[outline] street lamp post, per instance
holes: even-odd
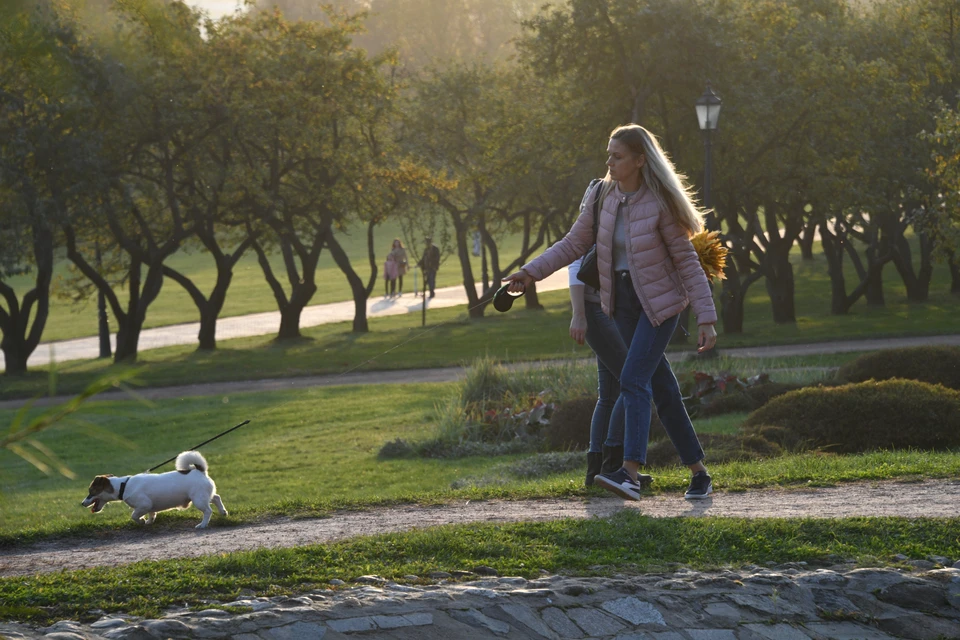
[[[705,90],[695,105],[700,128],[703,134],[705,147],[705,169],[703,187],[703,205],[708,211],[706,219],[706,228],[712,231],[719,230],[719,223],[712,209],[712,133],[716,130],[722,102],[712,89],[709,80]],[[715,348],[700,354],[700,357],[715,358],[719,355],[718,350]]]
[[[712,132],[716,130],[722,103],[721,99],[713,92],[710,82],[708,81],[705,91],[695,103],[700,128],[703,133],[705,148],[705,172],[703,186],[703,205],[709,211],[712,207],[711,195],[712,181]],[[707,217],[707,227],[711,230],[716,230],[718,225],[715,214],[711,210]]]

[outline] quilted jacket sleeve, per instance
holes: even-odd
[[[589,186],[580,204],[580,214],[569,232],[560,240],[554,244],[543,253],[521,268],[539,281],[584,255],[595,242],[593,230],[593,211],[592,200],[589,196],[591,188]]]
[[[672,261],[680,276],[689,298],[691,306],[697,317],[698,324],[716,324],[717,314],[711,290],[695,249],[686,230],[669,211],[662,211],[659,221],[659,229]]]

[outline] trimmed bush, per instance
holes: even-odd
[[[550,419],[550,424],[545,429],[546,448],[550,451],[563,451],[573,449],[581,449],[585,450],[589,447],[590,427],[594,410],[597,400],[595,396],[586,396],[565,401],[555,409]],[[651,419],[650,440],[666,438],[666,434],[654,410]]]
[[[699,410],[698,416],[707,417],[736,412],[748,412],[753,411],[765,405],[772,399],[803,387],[799,384],[769,382],[745,388],[740,392],[717,396],[701,406]]]
[[[886,380],[896,378],[916,380],[933,384],[940,384],[951,389],[960,390],[960,346],[925,346],[919,347],[884,350],[863,355],[839,368],[836,379],[848,382],[862,382],[868,380]]]
[[[777,397],[750,415],[745,422],[746,432],[761,436],[789,449],[814,448],[841,453],[855,453],[879,449],[912,449],[934,450],[960,447],[960,392],[942,386],[907,380],[890,380],[881,382],[870,381],[834,387],[809,387]]]

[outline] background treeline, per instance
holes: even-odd
[[[201,316],[200,349],[215,349],[215,329],[238,259],[254,253],[282,316],[278,339],[298,338],[300,314],[317,290],[316,264],[326,250],[343,273],[355,301],[354,331],[367,331],[366,304],[377,280],[376,228],[387,219],[400,224],[414,261],[428,232],[460,268],[472,315],[482,315],[490,294],[471,264],[472,237],[479,231],[491,283],[520,266],[568,229],[587,180],[601,173],[606,135],[618,123],[639,122],[658,134],[679,168],[700,185],[704,153],[692,106],[709,79],[725,101],[720,130],[714,139],[714,218],[733,256],[719,294],[723,332],[744,331],[744,302],[751,287],[762,279],[777,323],[795,323],[792,248],[811,258],[818,241],[828,262],[830,312],[843,315],[860,299],[883,305],[883,269],[896,269],[912,302],[927,299],[935,258],[950,266],[953,292],[960,292],[960,261],[955,258],[960,161],[959,70],[960,0],[573,0],[546,6],[527,0],[373,0],[320,6],[304,0],[262,1],[258,8],[213,21],[183,4],[144,0],[37,1],[6,4],[0,13],[0,327],[7,374],[22,373],[48,318],[53,264],[62,255],[72,264],[71,290],[77,298],[103,294],[118,328],[116,360],[134,360],[144,318],[163,286],[184,287]],[[169,263],[171,255],[200,250],[216,265],[217,279],[206,291]],[[368,256],[359,261],[344,250],[344,234],[365,234]],[[14,289],[8,281],[27,272],[32,287]]]

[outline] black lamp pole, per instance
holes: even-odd
[[[706,209],[712,209],[712,134],[716,129],[722,103],[721,99],[713,92],[709,81],[705,91],[696,102],[696,109],[700,128],[703,133],[705,148],[705,172],[703,186],[703,204]],[[710,211],[706,219],[707,228],[711,230],[718,230],[718,222],[714,213]]]
[[[720,227],[716,216],[712,209],[712,134],[716,130],[722,103],[721,99],[713,92],[710,82],[708,81],[705,91],[697,101],[695,106],[700,128],[703,134],[705,147],[705,170],[703,186],[703,205],[708,211],[705,223],[708,230],[717,231]],[[700,358],[715,358],[719,355],[718,350],[714,348],[699,355]]]

